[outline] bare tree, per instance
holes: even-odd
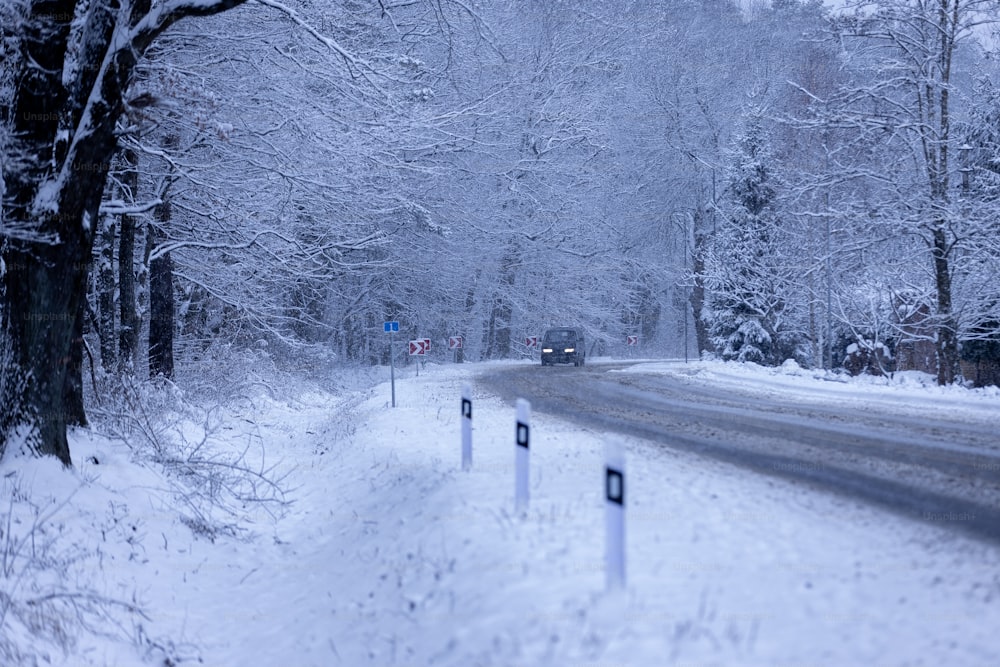
[[[878,209],[867,203],[870,216],[924,242],[929,256],[935,305],[933,316],[926,324],[933,328],[937,357],[937,378],[940,385],[954,382],[959,371],[958,314],[954,289],[956,266],[962,247],[973,233],[956,204],[953,180],[956,142],[952,131],[956,113],[954,92],[959,74],[956,70],[961,45],[973,37],[977,27],[997,21],[1000,2],[992,0],[881,0],[845,3],[848,13],[838,16],[834,29],[859,77],[838,94],[835,126],[853,126],[862,142],[879,147],[880,165],[872,165],[866,176],[880,191]]]
[[[101,198],[110,162],[118,146],[117,121],[141,101],[126,98],[138,59],[162,32],[182,18],[215,14],[240,4],[243,0],[168,0],[154,4],[148,0],[127,4],[73,0],[23,0],[18,22],[2,26],[5,42],[11,32],[21,33],[9,66],[17,73],[0,106],[6,131],[3,171],[3,262],[2,327],[10,341],[18,366],[27,376],[27,388],[18,404],[4,404],[0,409],[18,415],[3,418],[0,423],[26,422],[34,427],[31,445],[38,453],[57,456],[66,465],[72,464],[66,437],[67,409],[64,393],[75,320],[86,296],[89,262]]]

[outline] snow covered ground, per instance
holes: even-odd
[[[496,665],[603,667],[634,665],[991,665],[1000,651],[1000,547],[957,535],[941,525],[910,521],[870,507],[631,438],[594,432],[536,412],[532,417],[530,508],[524,516],[514,511],[514,408],[474,387],[474,466],[461,471],[459,395],[483,365],[430,366],[416,378],[412,367],[397,374],[397,408],[389,408],[389,385],[335,396],[311,388],[281,400],[262,395],[213,415],[216,434],[190,457],[229,465],[231,452],[246,452],[242,461],[284,479],[285,511],[218,491],[221,506],[207,505],[157,465],[140,462],[123,443],[77,431],[71,440],[76,469],[65,471],[55,462],[9,457],[0,464],[0,631],[7,642],[0,663],[120,666],[146,664],[231,666]],[[920,410],[966,411],[971,419],[998,422],[1000,396],[995,391],[935,388],[920,380],[832,382],[796,368],[772,369],[700,363],[644,363],[641,372],[680,372],[697,379],[836,404],[915,406]],[[603,456],[606,439],[616,439],[627,449],[627,589],[605,592]],[[189,443],[200,441],[195,419],[178,423]]]
[[[933,376],[915,371],[897,372],[891,377],[866,375],[855,377],[801,368],[791,360],[778,368],[769,368],[756,365],[702,361],[686,364],[668,361],[640,363],[621,372],[676,374],[718,388],[748,391],[757,397],[770,397],[842,407],[846,410],[885,410],[894,414],[907,413],[917,418],[930,417],[989,423],[1000,426],[1000,388],[991,386],[972,390],[958,385],[938,386]]]

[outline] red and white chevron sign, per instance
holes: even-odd
[[[538,343],[538,336],[527,336],[525,340],[525,345],[530,348],[537,347]]]
[[[636,335],[628,335],[627,338],[627,345],[632,346],[637,345],[638,343],[638,336]]]
[[[450,337],[449,336],[448,347],[449,350],[461,349],[463,346],[463,336],[454,336]]]
[[[415,339],[408,342],[409,353],[411,356],[416,355],[425,355],[430,349],[430,339]]]

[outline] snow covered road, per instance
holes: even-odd
[[[642,437],[672,448],[695,452],[761,473],[786,478],[890,508],[909,517],[936,522],[1000,543],[1000,451],[998,447],[998,416],[995,410],[957,417],[951,410],[926,406],[916,409],[909,402],[871,404],[863,398],[833,406],[815,401],[823,395],[822,381],[788,387],[784,393],[748,378],[739,386],[720,386],[692,380],[697,368],[680,364],[650,366],[594,363],[584,369],[525,366],[496,369],[483,376],[483,383],[509,398],[514,395],[529,398],[537,409],[595,427]]]

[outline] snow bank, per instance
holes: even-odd
[[[642,441],[599,433],[535,412],[531,424],[531,501],[523,516],[514,507],[514,408],[475,388],[473,393],[474,465],[461,471],[460,391],[481,365],[428,367],[417,379],[408,368],[397,376],[397,409],[389,408],[389,384],[339,397],[314,393],[286,401],[263,397],[223,415],[214,448],[266,452],[286,476],[289,504],[285,513],[246,512],[236,533],[205,536],[182,519],[191,512],[159,468],[136,461],[122,444],[77,431],[71,440],[77,469],[67,472],[49,461],[14,459],[0,465],[20,535],[28,525],[27,502],[45,506],[54,549],[75,549],[80,556],[57,581],[43,569],[20,569],[21,599],[50,590],[89,591],[136,606],[112,606],[88,624],[109,636],[79,630],[63,655],[58,638],[42,645],[45,663],[72,665],[120,665],[198,662],[212,666],[445,665],[718,665],[986,664],[999,653],[1000,550],[925,524]],[[612,438],[626,449],[627,586],[619,593],[604,592],[604,446]],[[835,395],[842,386],[798,369],[765,370],[726,364],[659,365],[721,384],[751,380],[773,388],[816,381]],[[845,383],[847,396],[889,397],[898,387]],[[8,616],[2,631],[24,649],[28,631]],[[933,402],[945,396],[934,388],[905,386],[905,395]],[[967,395],[973,410],[990,397]]]

